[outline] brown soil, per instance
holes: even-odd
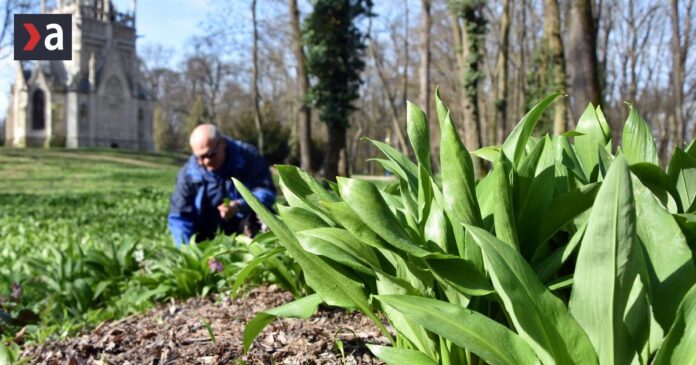
[[[245,325],[258,312],[293,300],[290,295],[272,285],[253,289],[241,299],[234,299],[221,295],[216,298],[193,298],[183,302],[174,302],[161,306],[146,313],[128,317],[118,321],[104,323],[88,333],[78,337],[57,341],[50,341],[38,346],[26,346],[22,353],[32,364],[89,365],[125,364],[136,365],[159,364],[350,364],[381,364],[364,346],[368,343],[387,344],[385,340],[370,320],[358,312],[349,313],[339,309],[323,308],[310,319],[277,319],[261,333],[246,356],[242,350],[242,335]],[[335,345],[335,338],[343,343],[345,360]],[[213,330],[215,343],[208,332],[202,321],[207,320]]]

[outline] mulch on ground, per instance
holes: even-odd
[[[253,289],[242,298],[232,299],[223,295],[206,298],[194,298],[162,305],[146,313],[128,317],[118,321],[106,322],[83,336],[56,341],[49,341],[39,346],[25,346],[22,353],[32,364],[61,365],[96,365],[119,364],[129,365],[198,364],[210,365],[216,364],[383,364],[372,356],[365,343],[387,344],[386,340],[370,320],[358,312],[350,313],[339,309],[323,308],[310,319],[279,319],[267,327],[259,336],[247,354],[242,353],[242,335],[245,325],[257,312],[272,308],[292,300],[292,296],[272,285]],[[204,319],[212,327],[215,342],[210,335],[204,324]],[[343,344],[344,358],[335,344],[337,339]]]

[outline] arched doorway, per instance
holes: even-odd
[[[45,93],[41,89],[37,89],[33,94],[32,99],[32,130],[45,130]]]

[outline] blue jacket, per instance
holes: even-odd
[[[208,171],[198,164],[196,157],[192,155],[178,173],[176,186],[170,200],[169,227],[176,245],[188,244],[193,234],[197,235],[198,240],[213,238],[219,229],[227,233],[234,232],[238,223],[251,211],[244,201],[234,219],[226,221],[221,218],[217,208],[227,196],[231,200],[237,200],[242,199],[231,179],[231,176],[241,181],[264,205],[270,209],[274,203],[276,193],[267,162],[252,145],[225,137],[227,143],[225,160],[219,171]]]

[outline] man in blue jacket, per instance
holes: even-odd
[[[221,134],[217,127],[211,124],[203,124],[195,128],[190,137],[190,144],[193,154],[178,173],[176,186],[170,200],[169,227],[176,245],[187,244],[195,233],[197,242],[212,238],[221,231],[227,234],[236,233],[254,234],[254,225],[258,225],[256,217],[236,189],[231,179],[233,177],[241,181],[266,207],[271,208],[275,200],[275,189],[267,163],[253,146],[230,138]]]

